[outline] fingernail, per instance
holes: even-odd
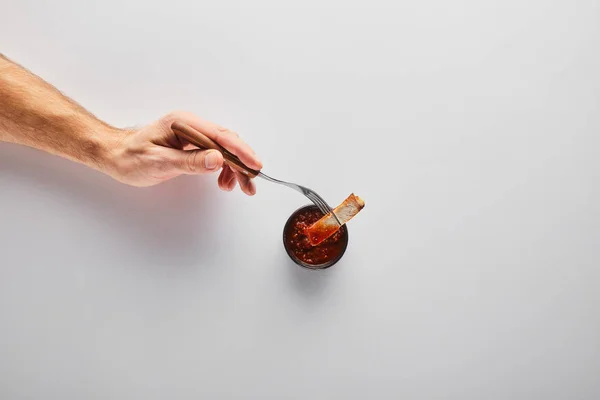
[[[219,158],[218,152],[216,151],[211,151],[206,154],[206,155],[204,159],[205,168],[211,170],[216,168],[218,164]]]

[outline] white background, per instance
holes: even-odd
[[[596,1],[501,0],[349,1],[334,0],[280,1],[144,1],[140,0],[68,1],[1,0],[0,51],[39,74],[106,121],[117,126],[143,125],[174,109],[185,109],[238,131],[263,158],[266,174],[312,187],[334,205],[355,191],[368,205],[349,225],[350,243],[344,259],[329,271],[315,272],[298,269],[285,255],[280,234],[289,214],[308,201],[292,191],[260,180],[255,198],[217,191],[215,177],[184,177],[148,190],[126,187],[81,166],[33,150],[0,144],[0,397],[4,399],[596,399],[600,397],[600,154],[600,3]]]

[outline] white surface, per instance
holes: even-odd
[[[600,4],[596,1],[370,1],[312,0],[300,2],[252,1],[2,1],[0,50],[36,72],[108,122],[121,126],[147,123],[173,109],[186,109],[239,131],[263,158],[267,174],[309,185],[335,204],[353,191],[365,198],[368,207],[349,225],[350,246],[342,262],[326,272],[301,271],[286,258],[280,235],[288,214],[307,202],[290,190],[261,181],[256,198],[219,192],[213,178],[184,178],[150,189],[128,188],[77,165],[24,148],[0,144],[0,399],[596,399],[600,397],[600,253],[599,158],[600,98]]]

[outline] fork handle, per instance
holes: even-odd
[[[252,178],[256,177],[261,171],[252,169],[247,166],[235,155],[230,152],[222,146],[197,130],[179,121],[172,122],[171,128],[176,134],[201,149],[211,149],[221,152],[225,161],[229,167],[246,175]]]

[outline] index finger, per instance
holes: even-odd
[[[253,169],[259,170],[263,167],[262,163],[251,147],[247,144],[233,132],[214,123],[200,118],[189,112],[175,112],[168,115],[166,118],[169,125],[176,120],[187,124],[221,145],[233,154],[237,156],[244,164]]]

